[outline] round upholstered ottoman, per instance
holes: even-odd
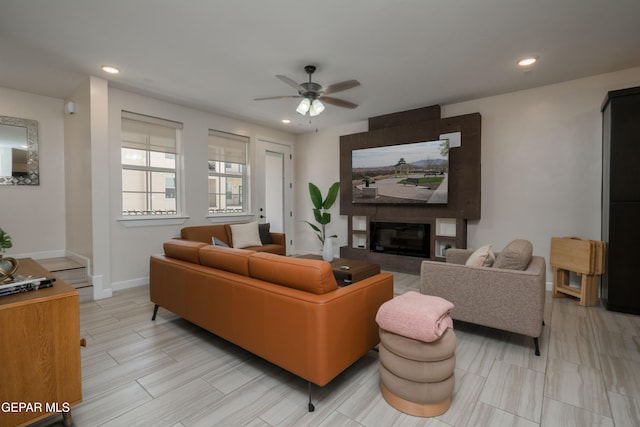
[[[381,306],[376,317],[380,330],[379,365],[381,390],[384,398],[392,406],[402,412],[415,416],[428,417],[440,415],[448,410],[455,385],[454,378],[456,338],[449,313],[453,305],[442,298],[424,295],[414,292],[408,292],[389,301]]]

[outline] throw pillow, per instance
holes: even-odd
[[[490,244],[481,247],[474,251],[470,257],[467,260],[465,264],[466,266],[479,267],[491,267],[495,260],[495,255]]]
[[[268,244],[272,244],[273,242],[272,238],[270,234],[270,223],[266,223],[264,224],[259,224],[259,234],[261,242],[263,245]]]
[[[251,223],[237,224],[231,224],[230,226],[232,234],[232,242],[233,248],[244,248],[254,246],[262,246],[262,243],[260,239],[258,222],[249,222]]]
[[[227,247],[229,247],[225,242],[214,236],[213,238],[212,236],[212,243],[210,243],[214,246]]]
[[[529,264],[531,260],[533,250],[532,245],[529,241],[522,239],[516,239],[511,242],[496,256],[496,260],[493,267],[497,268],[517,270],[525,270]]]

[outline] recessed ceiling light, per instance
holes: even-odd
[[[536,58],[532,57],[527,57],[529,58],[524,58],[519,61],[518,60],[518,65],[522,67],[526,67],[534,64],[537,60]]]
[[[289,119],[284,119],[283,118],[282,123],[287,124],[291,123],[291,120]]]
[[[106,65],[105,65],[101,67],[103,71],[104,71],[110,74],[117,74],[121,71],[120,70],[114,67]]]

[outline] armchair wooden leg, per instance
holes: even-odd
[[[159,305],[157,304],[155,304],[153,313],[152,318],[152,319],[150,320],[155,321],[158,309],[159,309]]]
[[[540,356],[539,344],[539,340],[538,337],[534,337],[535,353],[536,356]]]

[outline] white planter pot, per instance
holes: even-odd
[[[326,237],[324,243],[322,254],[323,260],[329,262],[333,261],[334,258],[333,253],[333,246],[332,242],[333,238],[329,237]]]

